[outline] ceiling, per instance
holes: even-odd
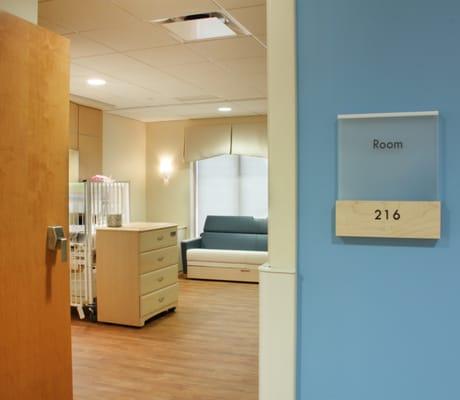
[[[266,11],[265,0],[39,0],[39,24],[71,39],[71,71],[70,92],[77,101],[95,104],[111,113],[143,121],[214,117],[223,116],[216,109],[220,106],[230,106],[233,110],[225,115],[258,115],[266,113]],[[184,43],[161,26],[150,21],[165,18],[222,10],[226,11],[252,34],[231,38]],[[101,78],[107,81],[106,86],[92,87],[85,82],[89,78]]]

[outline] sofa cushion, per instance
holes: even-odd
[[[233,233],[215,232],[204,232],[202,235],[202,248],[207,249],[236,250],[261,251],[267,251],[267,235],[259,234]]]
[[[232,233],[255,234],[267,234],[267,218],[259,219],[246,216],[207,216],[204,227],[204,232],[219,232]]]
[[[251,251],[229,250],[199,249],[191,249],[187,251],[187,260],[190,265],[197,263],[205,263],[210,265],[215,263],[229,265],[227,264],[250,265],[259,266],[268,261],[268,253],[265,251]]]

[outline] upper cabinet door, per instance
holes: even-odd
[[[79,146],[78,135],[78,105],[74,103],[70,102],[69,109],[69,148],[74,150],[78,150]]]
[[[80,105],[78,108],[78,130],[80,135],[95,136],[102,137],[102,111],[97,109]]]

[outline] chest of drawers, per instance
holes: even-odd
[[[157,223],[134,223],[120,228],[102,228],[97,230],[96,241],[96,255],[97,313],[98,321],[139,327],[143,326],[146,320],[160,313],[176,308],[178,299],[178,267],[177,226],[173,224]]]

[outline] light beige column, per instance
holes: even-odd
[[[259,400],[296,400],[296,332],[297,320],[296,316],[297,300],[296,268],[297,242],[297,189],[296,78],[295,21],[295,0],[267,0],[268,36],[268,89],[269,99],[268,116],[269,160],[269,263],[260,270],[260,329]]]

